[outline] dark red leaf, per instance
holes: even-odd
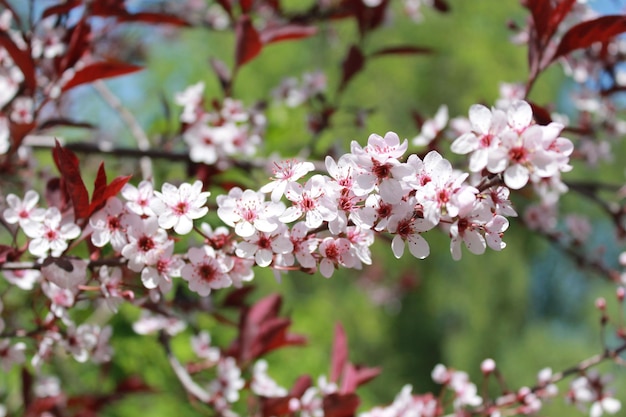
[[[407,46],[397,46],[393,47],[389,47],[377,50],[371,56],[392,55],[404,55],[425,54],[429,54],[434,51],[430,48],[425,47]]]
[[[12,246],[1,244],[0,245],[0,264],[11,260],[15,250]]]
[[[371,368],[359,367],[349,363],[344,368],[341,386],[339,392],[345,394],[354,393],[358,387],[368,382],[380,374],[381,370],[380,368]]]
[[[553,7],[553,0],[527,0],[525,5],[531,12],[533,24],[533,28],[536,34],[537,40],[541,46],[545,46],[548,41],[552,38],[558,27],[563,20],[571,10],[577,0],[564,0],[560,1]]]
[[[317,32],[317,27],[313,26],[293,25],[286,25],[286,26],[267,28],[260,33],[261,42],[264,44],[274,43],[282,41],[300,39],[314,36]]]
[[[289,415],[292,411],[289,406],[290,401],[292,397],[277,397],[273,398],[262,398],[262,402],[261,407],[263,417],[271,417],[276,416]]]
[[[290,391],[290,395],[294,397],[299,398],[306,392],[306,390],[312,386],[312,378],[307,375],[301,375],[296,381]]]
[[[365,64],[365,57],[358,46],[353,45],[350,49],[346,58],[342,64],[342,79],[339,88],[340,92],[345,88],[348,83],[356,74],[362,70]]]
[[[562,38],[552,59],[552,61],[571,52],[577,49],[586,48],[598,42],[608,42],[617,35],[626,32],[626,16],[620,15],[611,15],[607,16],[603,16],[593,20],[583,22],[576,25],[569,29]]]
[[[61,73],[75,65],[78,61],[88,50],[91,43],[91,26],[84,16],[68,33],[66,41],[68,45],[66,53],[59,59],[57,67],[58,71]]]
[[[242,15],[237,22],[235,31],[236,39],[235,64],[237,68],[240,67],[256,57],[261,52],[262,44],[259,34],[252,24],[252,23],[248,15]]]
[[[35,69],[34,61],[33,61],[30,49],[24,50],[20,49],[13,41],[7,31],[0,31],[0,46],[4,47],[4,48],[24,75],[24,82],[27,88],[32,92],[36,88]]]
[[[360,403],[359,397],[355,393],[347,394],[339,394],[335,393],[327,395],[323,398],[323,408],[325,417],[350,417],[354,416]]]
[[[378,6],[372,7],[366,6],[363,1],[359,0],[354,1],[348,1],[347,5],[353,12],[357,20],[360,35],[363,37],[369,32],[379,27],[384,22],[387,8],[389,5],[389,0],[382,0]]]
[[[94,188],[92,198],[92,202],[97,194],[98,195],[103,194],[107,184],[107,179],[105,170],[104,166],[104,162],[100,163],[96,178],[94,182]]]
[[[241,11],[243,14],[247,14],[251,9],[253,4],[253,0],[239,0]]]
[[[112,62],[100,62],[89,65],[76,72],[76,74],[63,86],[62,90],[66,91],[76,86],[92,82],[96,80],[109,78],[133,73],[142,70],[143,67],[120,62]]]
[[[448,3],[444,0],[434,0],[433,5],[433,7],[437,10],[441,12],[448,12],[450,11],[450,7]]]
[[[253,285],[248,285],[234,290],[227,295],[223,301],[222,304],[223,307],[233,307],[240,308],[245,305],[245,300],[249,295],[255,288]]]
[[[74,209],[75,219],[81,219],[89,217],[89,198],[87,190],[81,177],[78,159],[74,153],[68,149],[61,147],[58,141],[56,141],[55,147],[52,151],[54,160],[58,170],[61,174],[62,183],[72,202]]]
[[[552,122],[552,118],[549,111],[544,107],[540,106],[533,102],[528,100],[533,112],[533,116],[536,122],[541,125],[546,125]]]
[[[101,164],[97,176],[89,210],[89,215],[90,215],[104,206],[109,198],[117,195],[126,183],[130,180],[131,176],[124,176],[116,177],[110,184],[106,185],[106,175],[104,171],[104,164]]]
[[[334,383],[338,381],[344,368],[348,362],[348,353],[347,338],[344,330],[341,324],[337,323],[335,327],[335,331],[333,344],[331,358],[331,364],[330,381]]]

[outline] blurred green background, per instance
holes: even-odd
[[[349,339],[351,361],[384,369],[380,376],[362,389],[363,409],[391,401],[404,384],[413,384],[415,393],[435,389],[429,373],[438,362],[470,373],[476,383],[481,382],[479,366],[484,358],[494,358],[512,389],[534,384],[538,370],[548,366],[558,371],[602,350],[598,312],[592,307],[596,295],[605,295],[613,308],[612,287],[588,272],[580,269],[541,238],[524,230],[512,219],[504,252],[489,251],[479,258],[465,251],[461,262],[451,261],[448,236],[434,230],[425,235],[431,246],[431,256],[421,262],[408,255],[396,261],[387,242],[379,240],[373,248],[374,264],[361,271],[338,271],[329,281],[317,274],[289,273],[278,284],[269,271],[257,270],[255,298],[276,292],[284,296],[285,310],[294,320],[294,331],[309,336],[309,347],[287,349],[268,356],[270,376],[288,388],[299,374],[327,375],[334,324],[343,323]],[[527,74],[525,47],[511,45],[508,20],[523,25],[527,15],[516,1],[450,0],[451,13],[439,14],[426,9],[424,22],[416,25],[402,16],[397,3],[391,21],[364,41],[364,51],[402,44],[432,47],[435,53],[429,55],[381,57],[368,61],[366,68],[354,78],[339,101],[340,109],[332,120],[332,128],[314,140],[314,154],[320,157],[330,148],[346,151],[352,139],[364,144],[369,134],[392,131],[409,140],[419,133],[411,117],[411,109],[431,117],[442,103],[448,105],[451,117],[466,114],[471,103],[493,104],[498,95],[499,82],[524,81]],[[206,99],[222,98],[218,83],[207,62],[214,56],[232,66],[233,35],[186,28],[179,33],[151,38],[143,52],[148,69],[142,73],[106,82],[152,137],[164,137],[176,131],[179,108],[173,103],[173,94],[198,81],[206,82]],[[347,21],[325,28],[315,38],[266,46],[261,55],[240,70],[233,94],[247,105],[270,94],[283,78],[318,69],[327,73],[331,100],[341,76],[340,63],[358,34],[354,22]],[[115,359],[110,371],[119,376],[137,373],[161,393],[134,397],[108,407],[106,415],[136,415],[138,410],[156,416],[172,414],[195,415],[155,339],[134,337],[128,321],[137,317],[137,311],[125,308],[115,322]],[[267,108],[268,126],[264,155],[276,151],[286,157],[295,155],[314,139],[305,127],[306,109],[292,109],[272,104]],[[132,145],[132,139],[118,116],[99,100],[91,87],[80,87],[74,94],[81,117],[107,120],[107,128],[98,134],[118,144]],[[604,245],[606,259],[616,258],[618,252],[611,230],[596,210],[579,200],[565,198],[562,210],[575,209],[597,219],[589,246],[593,250]],[[530,97],[541,105],[567,97],[566,83],[557,67],[542,76]],[[99,387],[98,371],[89,365],[62,366],[68,391]],[[184,166],[156,163],[157,182],[185,178]],[[616,182],[623,182],[623,164],[594,171],[594,175]],[[357,107],[372,111],[362,128],[354,127],[352,110]],[[567,415],[570,411],[559,398],[541,415]],[[111,167],[127,174],[136,168],[131,161],[108,161]],[[146,28],[130,27],[122,35],[145,42]],[[175,341],[178,355],[189,357],[188,334]],[[225,346],[233,335],[216,333],[212,333],[215,343]],[[262,185],[263,173],[247,177],[251,187]],[[591,172],[579,166],[568,178],[583,178]],[[515,200],[520,213],[527,202],[524,196]],[[211,332],[218,324],[209,320],[201,323]],[[304,1],[284,2],[294,8],[304,7]],[[248,173],[230,173],[240,180]],[[71,385],[78,374],[82,384]],[[558,387],[567,391],[567,382]],[[171,115],[163,118],[166,107]]]

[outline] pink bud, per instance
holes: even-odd
[[[598,297],[596,300],[595,304],[596,308],[602,311],[604,311],[606,308],[606,300],[602,297]]]
[[[617,288],[616,293],[617,297],[619,302],[623,302],[626,295],[626,290],[625,288],[620,286],[620,287]]]
[[[496,367],[496,364],[494,360],[490,358],[484,360],[481,364],[481,369],[482,373],[486,375],[491,373],[495,371]]]

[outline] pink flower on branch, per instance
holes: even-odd
[[[200,248],[189,248],[187,255],[190,262],[182,268],[181,275],[184,280],[188,281],[190,290],[196,292],[201,296],[208,296],[212,290],[228,287],[232,285],[232,281],[227,273],[232,269],[232,261],[227,258],[218,258],[218,256],[213,248],[206,245]]]
[[[203,217],[209,211],[205,205],[210,193],[201,191],[203,186],[201,181],[196,181],[192,184],[184,183],[177,187],[168,183],[164,183],[162,187],[162,192],[154,191],[155,196],[150,201],[150,207],[158,217],[158,225],[164,229],[169,229],[173,228],[175,232],[181,235],[189,234],[193,227],[193,220]]]

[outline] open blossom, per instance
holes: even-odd
[[[239,398],[239,392],[245,387],[245,382],[241,376],[241,371],[238,367],[234,358],[232,357],[225,357],[220,359],[217,368],[218,377],[211,382],[208,388],[209,392],[214,396],[224,398],[227,402],[232,403],[236,402]]]
[[[335,268],[340,265],[349,268],[353,267],[357,260],[356,255],[352,252],[352,248],[349,239],[341,238],[326,237],[320,244],[318,250],[322,257],[319,265],[320,272],[324,277],[329,278],[332,276]]]
[[[122,248],[121,253],[124,258],[128,259],[128,267],[135,272],[140,272],[145,265],[154,265],[161,254],[168,239],[167,232],[159,227],[156,217],[149,217],[144,219],[134,214],[128,216],[127,220],[128,238],[128,243]]]
[[[237,187],[233,187],[229,192],[227,196],[222,195],[217,197],[218,210],[217,213],[221,220],[228,225],[235,228],[235,233],[240,236],[246,238],[251,236],[257,231],[271,233],[278,227],[277,217],[283,213],[285,208],[283,203],[279,202],[265,202],[264,194],[248,189],[244,191]]]
[[[197,334],[191,337],[191,345],[192,349],[196,355],[200,358],[206,359],[211,362],[216,362],[220,359],[221,353],[218,347],[211,346],[211,337],[209,333],[205,331],[202,331]]]
[[[211,192],[202,192],[202,182],[198,180],[192,184],[184,183],[177,187],[168,183],[164,183],[162,187],[162,192],[154,191],[155,197],[150,200],[150,207],[158,217],[158,225],[165,229],[169,229],[173,228],[175,232],[181,235],[189,234],[193,227],[193,220],[203,217],[208,212],[208,208],[204,206]]]
[[[293,251],[293,244],[286,233],[286,226],[282,225],[273,232],[267,233],[261,232],[257,232],[238,244],[236,250],[236,255],[242,258],[254,258],[257,265],[264,267],[269,266],[274,259],[274,254],[287,254]]]
[[[103,247],[110,242],[115,251],[120,251],[128,242],[126,235],[126,231],[122,221],[122,216],[124,212],[124,208],[122,203],[116,196],[108,199],[104,207],[90,217],[89,224],[93,230],[91,237],[92,243],[97,247]]]
[[[150,201],[154,195],[153,182],[144,180],[140,182],[138,186],[136,187],[129,183],[125,184],[121,191],[122,196],[127,200],[125,207],[140,216],[154,216],[155,214],[150,207]]]
[[[87,270],[88,262],[82,259],[66,258],[68,257],[58,258],[54,258],[48,257],[42,266],[41,271],[43,278],[55,284],[61,288],[70,290],[77,289],[79,285],[84,284],[87,280]]]
[[[334,195],[338,190],[334,187],[335,183],[331,183],[326,176],[319,175],[315,175],[306,182],[304,187],[297,183],[290,183],[286,192],[286,196],[292,203],[279,218],[283,223],[289,223],[297,220],[304,216],[306,226],[312,229],[319,227],[323,221],[333,221],[337,216],[337,208],[334,202]]]
[[[71,222],[63,222],[61,214],[55,206],[47,209],[41,222],[30,222],[25,226],[24,231],[28,237],[32,239],[29,243],[28,249],[34,256],[45,257],[49,252],[54,256],[59,256],[67,249],[68,245],[67,241],[78,237],[80,233],[80,228],[75,224]]]
[[[296,181],[315,169],[314,164],[307,161],[303,162],[292,160],[288,160],[280,163],[274,163],[273,172],[274,175],[271,182],[261,187],[260,192],[267,193],[271,193],[271,200],[277,203],[284,194],[288,184]]]
[[[412,140],[412,144],[416,146],[423,146],[428,145],[443,131],[447,124],[449,118],[448,107],[445,105],[441,105],[432,119],[428,119],[422,124],[420,134]]]
[[[44,219],[45,209],[36,207],[39,200],[39,194],[33,190],[28,190],[25,194],[24,199],[20,200],[15,194],[9,194],[6,198],[8,208],[4,210],[3,215],[6,222],[10,224],[14,224],[18,223],[22,228],[30,222],[40,222]]]
[[[206,296],[210,294],[211,290],[228,287],[232,285],[232,281],[227,273],[232,267],[232,260],[218,258],[215,250],[211,247],[206,245],[201,248],[190,248],[188,252],[188,256],[190,263],[184,266],[181,272],[182,278],[188,281],[190,290],[197,292],[201,296]]]
[[[430,251],[429,245],[420,234],[433,228],[434,224],[425,219],[417,218],[414,212],[414,203],[404,201],[396,205],[397,211],[389,218],[388,231],[396,235],[392,241],[392,249],[394,254],[397,258],[401,258],[404,252],[405,243],[408,245],[410,253],[418,259],[424,259],[429,255]]]
[[[173,254],[174,248],[174,242],[169,240],[159,248],[156,255],[156,259],[153,264],[147,265],[141,270],[141,280],[145,287],[149,289],[159,288],[162,293],[168,293],[172,287],[172,277],[181,277],[181,271],[184,265],[184,261],[178,256]]]
[[[251,384],[251,390],[257,395],[269,398],[276,397],[283,397],[287,395],[287,391],[285,388],[281,387],[267,374],[268,364],[266,360],[259,360],[254,364],[253,371],[253,376]]]

